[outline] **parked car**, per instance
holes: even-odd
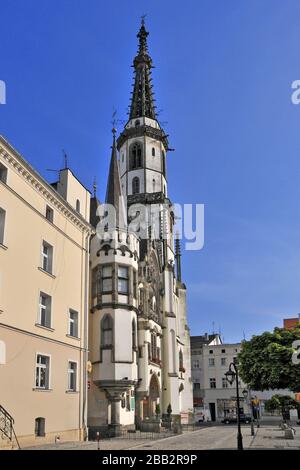
[[[237,417],[235,416],[226,416],[222,421],[222,423],[227,424],[237,423]],[[252,416],[243,414],[241,415],[240,416],[240,422],[245,424],[249,424],[251,421],[251,417]]]

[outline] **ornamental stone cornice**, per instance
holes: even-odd
[[[12,168],[36,191],[48,202],[58,210],[62,214],[66,217],[76,226],[82,231],[90,234],[94,232],[93,227],[71,207],[71,205],[47,182],[35,170],[1,135],[0,138],[0,154],[8,165]],[[10,150],[8,151],[5,147],[6,147]]]
[[[147,136],[153,139],[158,140],[162,142],[167,151],[169,147],[168,142],[168,137],[162,129],[156,128],[146,125],[133,127],[125,128],[123,132],[122,132],[117,140],[117,145],[118,151],[127,139],[136,138],[140,137]]]

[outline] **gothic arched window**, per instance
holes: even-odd
[[[184,370],[183,363],[183,354],[181,349],[180,348],[179,355],[179,370],[182,371]]]
[[[101,347],[102,349],[111,348],[113,347],[113,320],[111,316],[112,315],[106,314],[103,318],[101,322]]]
[[[165,177],[166,175],[166,156],[164,150],[162,153],[162,172]]]
[[[134,177],[132,181],[132,194],[139,194],[140,192],[140,181],[138,177]]]
[[[137,345],[136,328],[136,323],[134,318],[132,321],[132,349],[135,350],[137,349]]]
[[[140,143],[136,142],[131,146],[130,153],[130,170],[142,167],[142,146]]]

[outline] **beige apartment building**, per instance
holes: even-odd
[[[86,432],[87,396],[87,367],[89,242],[92,231],[89,221],[90,213],[90,194],[67,168],[60,171],[58,182],[50,185],[38,174],[4,138],[0,136],[0,419],[7,424],[6,433],[10,433],[11,416],[14,421],[14,429],[21,446],[51,442],[58,438],[62,440],[82,439]],[[0,440],[0,448],[8,444],[8,436],[2,433]]]

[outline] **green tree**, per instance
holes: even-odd
[[[239,365],[239,372],[242,379],[252,390],[284,389],[288,389],[296,392],[300,391],[300,363],[295,364],[292,359],[295,355],[295,341],[300,340],[300,325],[292,330],[280,328],[275,328],[273,333],[266,332],[258,336],[253,336],[251,340],[242,342],[242,348],[238,357]]]
[[[281,395],[275,394],[277,395],[273,395],[271,399],[265,401],[265,409],[268,411],[280,411],[284,420],[286,419],[287,415],[291,409],[295,409],[299,410],[300,408],[300,403],[298,402],[293,398],[287,395]]]

